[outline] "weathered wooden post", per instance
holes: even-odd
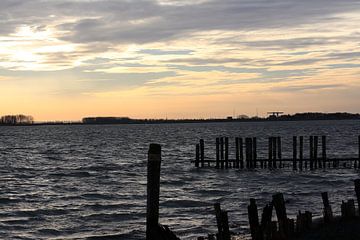
[[[346,202],[342,201],[341,208],[341,214],[342,218],[346,219],[350,219],[355,217],[355,203],[353,199],[351,199]]]
[[[323,168],[326,168],[327,159],[327,155],[326,150],[327,150],[326,143],[326,136],[322,136],[322,156],[323,164]]]
[[[273,207],[272,203],[268,204],[263,208],[263,211],[261,221],[261,230],[263,235],[263,239],[265,240],[269,240],[272,238],[271,233],[271,227],[272,213]]]
[[[161,146],[158,144],[150,144],[148,153],[147,172],[147,204],[146,227],[146,240],[154,240],[159,239],[159,206],[160,184],[160,178],[161,156]]]
[[[244,160],[243,145],[243,138],[240,138],[239,140],[240,156],[240,168],[243,169],[244,167]]]
[[[321,194],[324,207],[323,213],[324,223],[328,223],[332,221],[333,220],[333,216],[332,209],[330,205],[328,197],[328,193],[326,192],[325,192],[321,193]]]
[[[200,153],[201,163],[201,167],[204,167],[205,162],[204,161],[205,157],[204,156],[204,140],[202,139],[200,139]]]
[[[360,134],[358,137],[358,154],[357,167],[360,168]]]
[[[220,145],[219,147],[220,143],[220,139],[218,138],[216,138],[216,168],[219,169],[220,167]]]
[[[225,137],[225,168],[229,168],[229,141],[228,137]]]
[[[214,205],[215,213],[217,224],[218,231],[217,238],[217,239],[222,240],[223,232],[222,222],[221,215],[221,208],[220,203],[215,203]]]
[[[253,137],[252,142],[252,151],[253,167],[256,168],[257,168],[257,138],[255,137]]]
[[[246,167],[248,168],[252,168],[252,140],[251,138],[247,138],[245,139],[246,147]]]
[[[199,167],[200,155],[200,148],[199,144],[196,144],[196,152],[195,167],[199,168],[197,167]]]
[[[303,136],[300,136],[299,143],[300,147],[299,145],[299,164],[300,170],[303,170]],[[305,163],[305,168],[307,168],[307,163]]]
[[[314,164],[314,149],[313,151],[314,143],[314,137],[312,136],[310,136],[309,146],[310,148],[310,155],[309,153],[310,159],[309,157],[310,165],[310,169],[313,170]]]
[[[230,240],[230,234],[228,220],[228,216],[227,211],[225,211],[221,210],[220,203],[215,203],[214,206],[217,224],[218,230],[217,239],[220,240]]]
[[[356,179],[354,182],[355,188],[356,198],[357,196],[358,207],[359,217],[360,215],[360,179]]]
[[[224,167],[224,139],[222,136],[220,139],[220,159],[221,159],[220,161],[221,169],[225,168]]]
[[[274,195],[273,196],[273,204],[275,208],[277,217],[279,224],[279,230],[280,234],[286,238],[289,234],[288,233],[288,221],[285,204],[285,201],[282,193],[278,193]]]
[[[250,204],[248,207],[248,216],[249,220],[250,228],[251,235],[253,240],[258,240],[260,235],[261,235],[260,231],[261,231],[259,223],[258,211],[255,198],[254,200],[252,197],[250,200]]]
[[[277,147],[277,142],[276,137],[271,138],[273,139],[273,154],[272,152],[273,158],[273,167],[276,168],[277,168],[277,160],[276,162],[277,158],[277,153],[276,155]]]
[[[277,151],[279,162],[279,166],[281,169],[283,164],[282,161],[282,148],[281,137],[277,137],[277,147],[278,147]]]
[[[296,170],[297,168],[297,137],[295,136],[293,136],[293,170]]]
[[[314,136],[314,154],[315,164],[315,168],[319,168],[317,167],[321,168],[322,167],[321,165],[321,161],[319,161],[318,156],[318,136]]]
[[[268,167],[271,168],[272,166],[272,159],[273,157],[272,158],[273,149],[272,151],[273,145],[272,137],[269,137],[268,140]]]
[[[239,143],[239,139],[237,136],[235,139],[235,167],[238,168],[240,167],[240,160],[239,156],[240,158],[239,154],[240,155]]]

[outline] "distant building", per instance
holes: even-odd
[[[228,116],[227,119],[228,120],[233,120],[233,117],[232,116]]]

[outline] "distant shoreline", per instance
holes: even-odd
[[[37,122],[26,124],[0,124],[0,126],[41,126],[74,125],[123,125],[146,124],[166,124],[189,123],[221,123],[244,122],[280,122],[287,121],[285,122],[297,121],[318,121],[341,120],[360,120],[360,114],[340,113],[333,113],[329,114],[319,113],[303,113],[301,114],[276,116],[272,116],[265,118],[261,118],[255,117],[251,118],[235,119],[229,117],[225,119],[132,119],[124,117],[119,118],[117,117],[101,117],[85,118],[81,121],[75,122],[64,121],[64,122],[59,121],[55,122]]]

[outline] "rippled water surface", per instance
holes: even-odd
[[[194,239],[198,236],[217,231],[212,208],[214,202],[219,201],[229,212],[231,229],[236,232],[247,232],[247,205],[250,197],[255,197],[261,206],[271,199],[271,195],[278,191],[285,193],[285,198],[289,200],[287,207],[290,215],[294,215],[298,210],[309,210],[314,212],[318,217],[321,213],[321,200],[320,191],[328,191],[335,212],[339,212],[339,201],[354,197],[352,180],[359,177],[359,172],[353,169],[323,170],[300,172],[294,172],[290,169],[284,170],[237,170],[195,169],[190,162],[194,157],[194,146],[200,137],[205,139],[207,157],[213,157],[215,138],[221,135],[228,136],[258,137],[259,158],[266,155],[266,138],[271,135],[283,136],[284,156],[291,157],[291,140],[293,135],[305,135],[315,134],[328,136],[329,157],[339,156],[354,157],[358,154],[357,137],[360,133],[360,121],[314,121],[308,122],[221,123],[191,124],[76,126],[0,127],[0,239],[75,239],[94,238],[102,236],[114,236],[120,239],[144,239],[146,192],[146,165],[148,144],[153,142],[163,144],[163,157],[161,179],[161,223],[169,225],[182,239]],[[231,157],[234,152],[231,146]]]

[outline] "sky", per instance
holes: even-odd
[[[251,116],[258,114],[263,117],[269,111],[283,111],[287,113],[304,112],[360,112],[360,2],[356,0],[151,0],[30,0],[0,0],[0,115],[21,113],[32,115],[37,121],[58,120],[78,120],[87,116],[126,116],[134,118],[209,118],[245,114]]]

